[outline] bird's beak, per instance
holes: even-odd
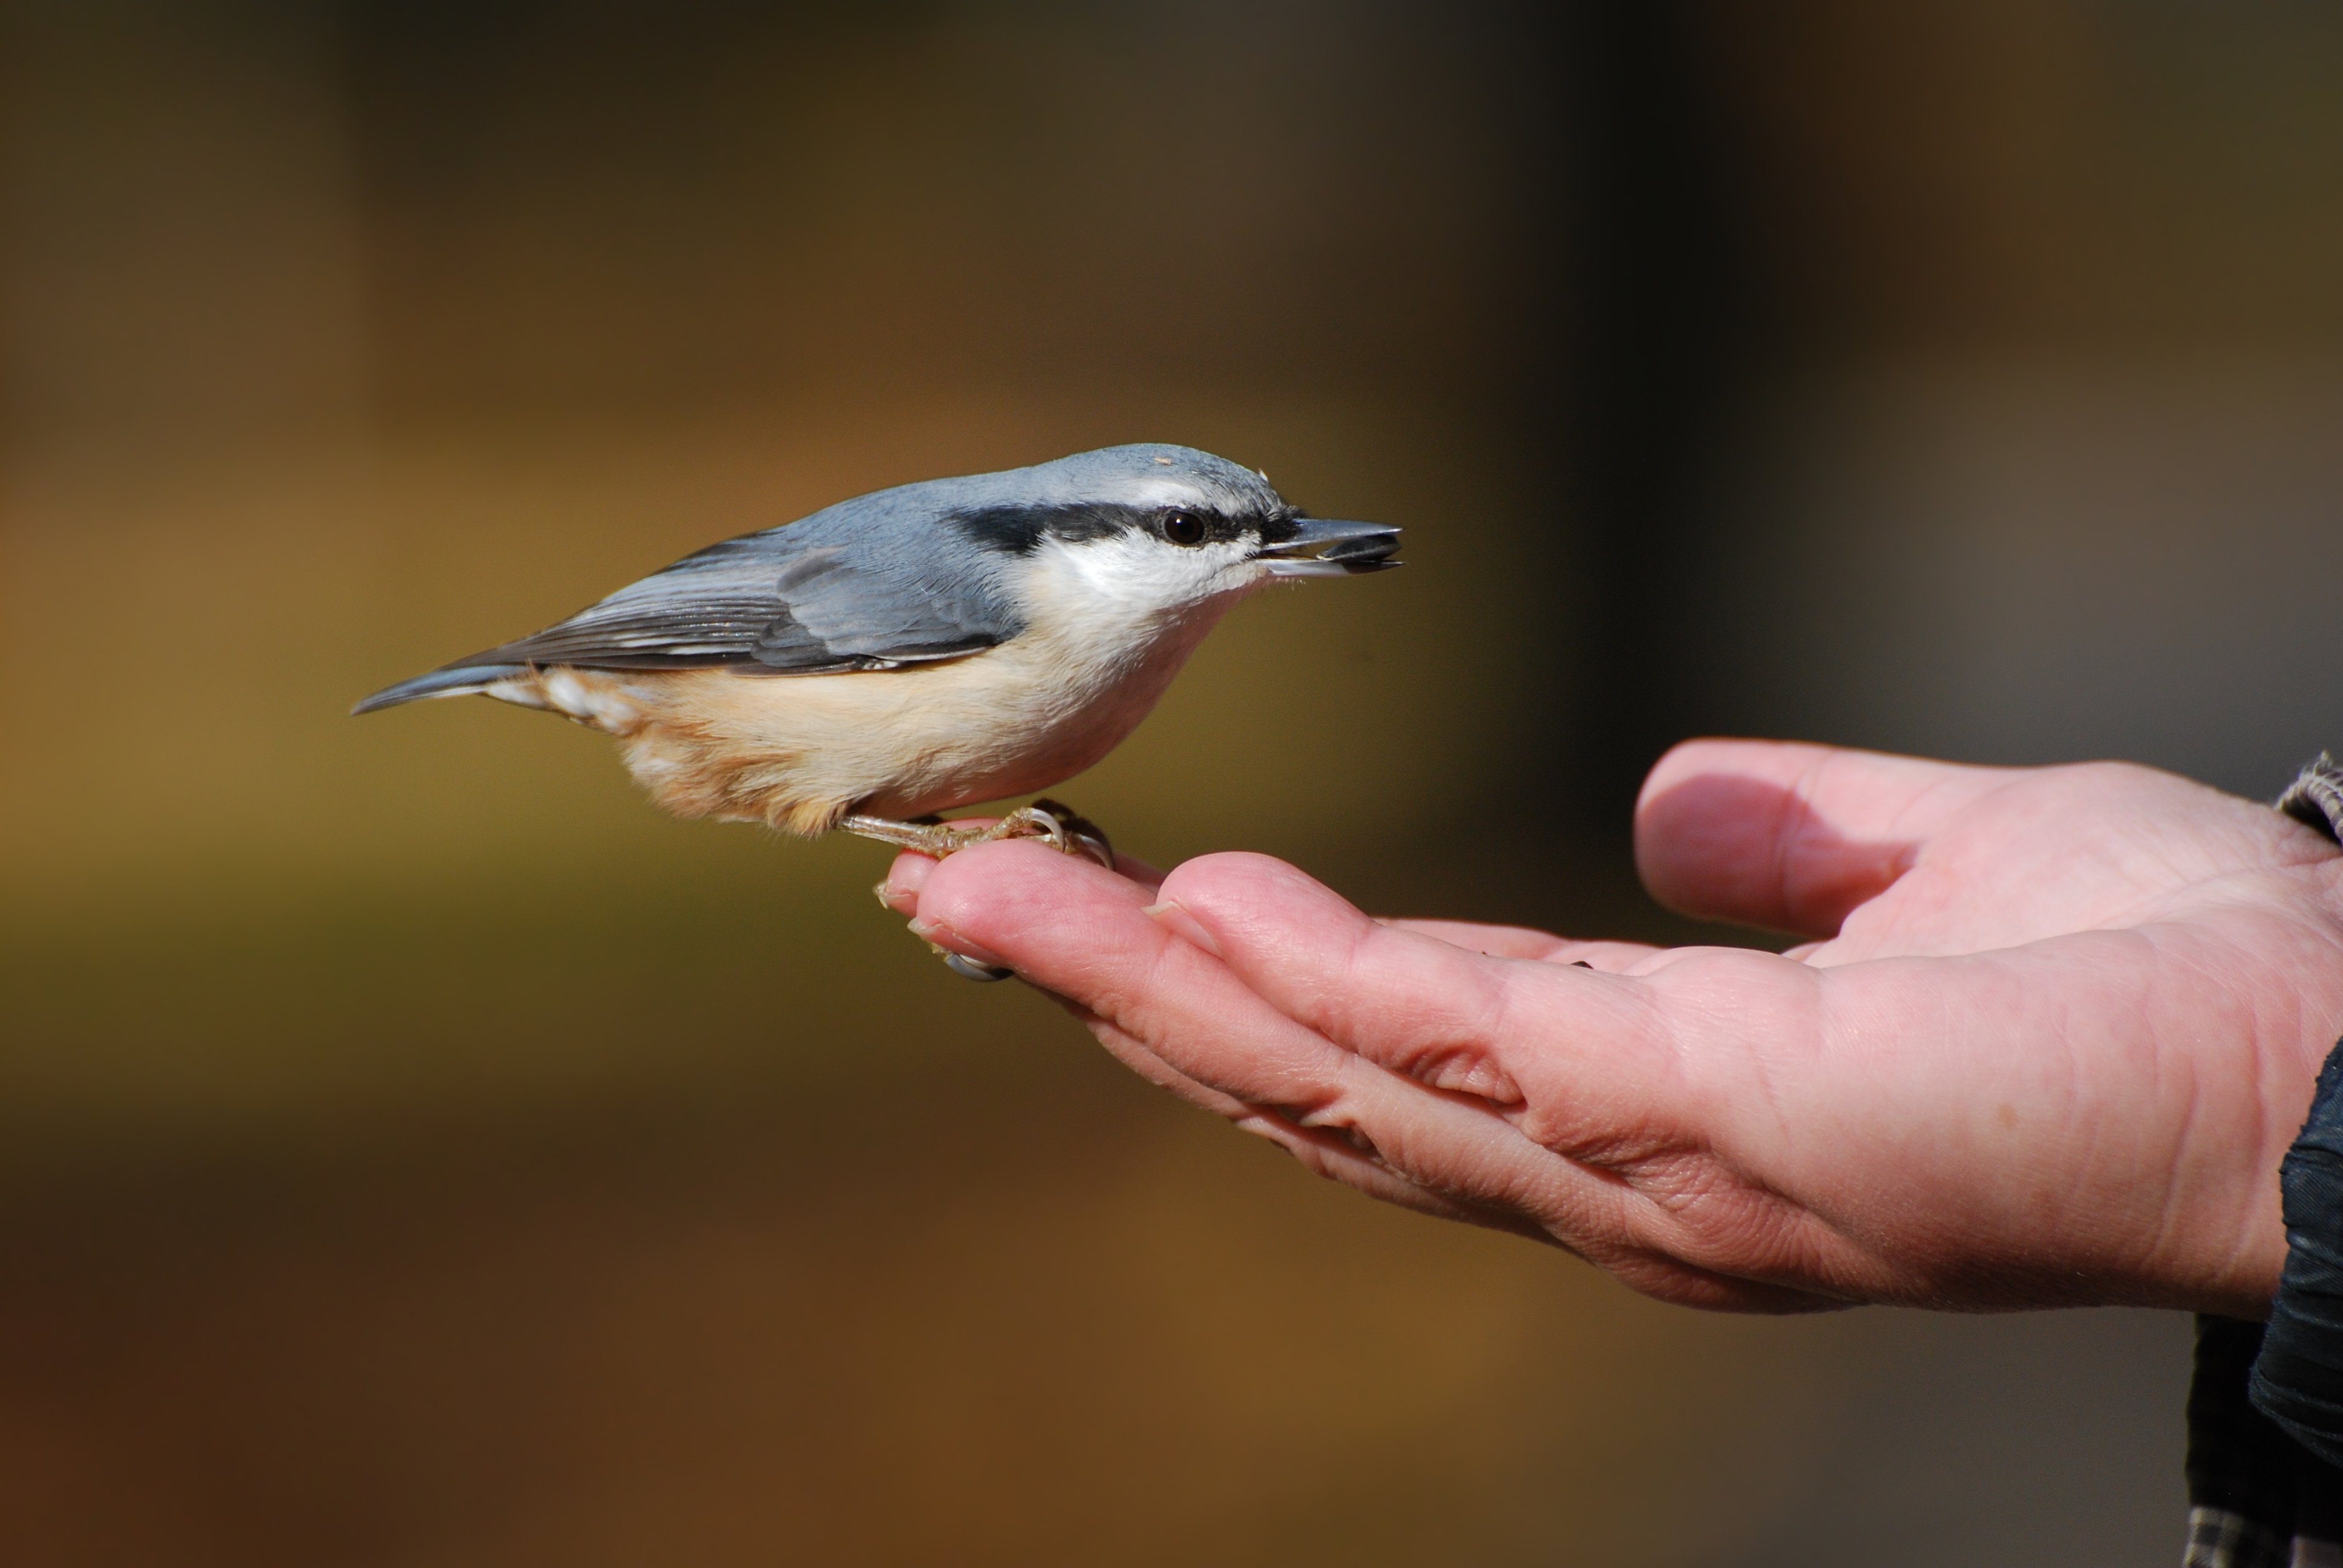
[[[1399,548],[1399,529],[1372,523],[1296,518],[1289,524],[1295,531],[1289,537],[1263,546],[1257,555],[1273,577],[1291,578],[1342,576],[1375,571],[1403,564],[1390,558]]]

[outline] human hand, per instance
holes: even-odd
[[[1785,1311],[1876,1301],[1965,1309],[2130,1302],[2259,1316],[2286,1255],[2276,1172],[2343,1018],[2343,852],[2275,810],[2126,764],[1995,770],[1807,746],[1711,741],[1679,747],[1652,772],[1636,813],[1637,861],[1653,893],[1679,910],[1816,938],[1789,953],[1574,941],[1515,929],[1370,919],[1292,868],[1255,854],[1204,856],[1161,879],[1132,864],[1121,877],[1028,843],[990,844],[937,863],[907,854],[893,868],[889,897],[930,940],[1014,970],[1067,1001],[1115,1055],[1151,1080],[1278,1142],[1318,1171],[1410,1207],[1551,1238],[1654,1296],[1706,1307]]]

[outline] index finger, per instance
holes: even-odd
[[[1614,971],[1624,970],[1664,950],[1650,944],[1611,940],[1579,940],[1532,929],[1434,919],[1398,918],[1381,921],[1391,928],[1420,933],[1483,956],[1531,960]]]
[[[1096,868],[1027,844],[992,844],[950,858],[921,892],[920,930],[944,944],[971,943],[1107,1026],[1110,1049],[1127,1040],[1192,1086],[1302,1129],[1357,1141],[1372,1160],[1455,1208],[1539,1216],[1553,1233],[1579,1238],[1614,1236],[1621,1230],[1624,1196],[1610,1184],[1561,1162],[1522,1160],[1534,1144],[1480,1085],[1445,1095],[1376,1064],[1281,1010],[1205,949],[1184,938],[1144,905],[1145,894]],[[1268,1131],[1256,1117],[1244,1124]]]
[[[1287,1016],[1387,1070],[1435,1089],[1481,1096],[1501,1106],[1522,1107],[1523,1054],[1534,1041],[1537,1077],[1571,1085],[1567,1096],[1542,1097],[1529,1135],[1550,1147],[1592,1151],[1614,1143],[1618,1128],[1650,1129],[1674,1065],[1667,1031],[1644,989],[1633,980],[1551,961],[1485,956],[1418,931],[1377,922],[1297,869],[1265,856],[1225,853],[1187,862],[1165,879],[1161,894],[1169,921],[1215,953],[1248,987]]]
[[[910,917],[917,912],[920,893],[940,864],[937,858],[909,849],[900,852],[890,866],[887,879],[874,890],[882,903],[896,912]],[[1149,863],[1119,851],[1115,852],[1115,873],[1150,892],[1159,888],[1165,874]],[[954,826],[983,827],[990,824],[990,819],[971,819]]]

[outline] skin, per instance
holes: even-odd
[[[1116,1056],[1151,1081],[1275,1141],[1316,1171],[1403,1205],[1552,1240],[1654,1297],[1701,1307],[1782,1312],[1875,1302],[1972,1310],[2127,1302],[2263,1316],[2286,1255],[2276,1175],[2343,1020],[2343,850],[2268,808],[2127,764],[1996,770],[1802,745],[1704,740],[1670,752],[1647,779],[1635,816],[1637,862],[1653,894],[1675,909],[1812,938],[1786,953],[1574,940],[1515,928],[1371,919],[1292,867],[1252,853],[1203,856],[1162,877],[1133,861],[1115,874],[1025,841],[895,863],[886,895],[923,939],[1016,971],[1062,1000]]]

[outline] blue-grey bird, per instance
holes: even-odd
[[[1044,789],[1097,763],[1148,714],[1204,635],[1237,600],[1279,578],[1358,574],[1395,565],[1396,528],[1305,518],[1257,473],[1204,452],[1171,445],[1124,445],[1002,472],[914,483],[844,501],[789,524],[709,546],[549,628],[381,690],[356,706],[361,713],[423,698],[476,694],[559,713],[620,739],[631,773],[677,814],[761,821],[804,837],[840,829],[939,854],[991,837],[1027,833],[1107,859],[1095,829],[1045,801],[979,832],[921,820],[957,808]]]

